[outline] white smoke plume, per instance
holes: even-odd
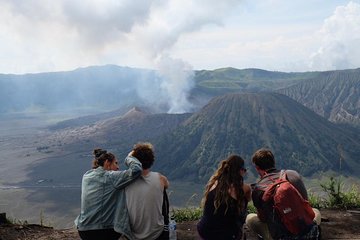
[[[196,31],[209,24],[221,25],[223,19],[226,15],[239,1],[235,0],[220,1],[210,0],[197,0],[189,1],[173,0],[153,10],[149,17],[147,24],[135,26],[132,32],[132,37],[133,41],[138,42],[139,46],[143,49],[148,58],[153,59],[156,67],[162,80],[160,88],[161,88],[163,97],[169,105],[169,112],[174,113],[179,113],[191,111],[192,107],[188,99],[190,91],[194,85],[192,67],[187,63],[180,59],[174,59],[171,55],[171,48],[174,46],[181,36],[187,33]]]
[[[196,31],[209,24],[221,26],[223,20],[235,6],[239,4],[240,0],[191,0],[187,1],[175,0],[88,0],[81,1],[65,0],[50,1],[46,0],[0,0],[0,21],[8,24],[0,24],[0,39],[4,39],[4,42],[14,42],[19,44],[10,45],[3,54],[10,53],[21,54],[26,52],[28,57],[22,57],[17,60],[3,62],[11,69],[17,68],[22,72],[29,72],[26,68],[28,61],[39,68],[35,72],[43,72],[42,68],[50,69],[54,67],[54,71],[73,69],[72,66],[85,67],[91,65],[102,65],[122,62],[122,65],[150,65],[157,70],[162,78],[159,86],[153,86],[153,93],[160,93],[149,98],[150,89],[146,89],[147,93],[143,98],[160,100],[155,97],[161,95],[169,106],[168,110],[175,112],[188,111],[191,107],[187,98],[193,84],[190,71],[191,67],[182,60],[175,60],[171,53],[173,47],[183,35]],[[146,91],[139,88],[139,92]],[[35,71],[33,66],[31,72]],[[133,62],[128,62],[129,58]],[[61,64],[57,61],[61,60]]]
[[[191,90],[194,84],[192,80],[193,80],[193,71],[191,66],[185,62],[179,59],[174,59],[166,57],[162,57],[158,63],[158,71],[160,78],[162,81],[160,85],[161,88],[165,94],[165,98],[169,104],[169,113],[176,113],[191,112],[192,108],[192,104],[188,100],[190,90]]]

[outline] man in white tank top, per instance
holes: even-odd
[[[169,185],[167,178],[159,173],[150,171],[150,169],[154,162],[154,153],[152,144],[148,143],[137,143],[129,154],[133,157],[137,158],[142,164],[143,169],[141,177],[139,178],[125,189],[126,195],[126,202],[130,218],[131,230],[136,239],[156,240],[160,240],[163,238],[164,222],[164,218],[162,214],[163,192]]]

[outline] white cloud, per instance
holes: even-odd
[[[350,2],[345,6],[341,6],[337,7],[333,15],[325,20],[323,27],[319,33],[322,37],[322,44],[316,52],[312,55],[310,68],[318,70],[327,70],[351,68],[355,68],[360,66],[360,4],[354,2]]]
[[[36,0],[31,1],[21,0],[14,1],[6,0],[1,0],[0,17],[0,37],[0,54],[9,60],[0,64],[0,72],[33,72],[67,70],[83,66],[94,65],[106,62],[103,58],[108,57],[110,52],[118,52],[114,47],[119,47],[119,54],[126,48],[126,36],[136,24],[144,24],[148,18],[152,6],[155,1],[149,0],[126,1],[102,0],[72,1],[68,0],[58,1]]]
[[[0,63],[0,72],[25,72],[52,71],[70,69],[82,66],[107,63],[114,63],[122,65],[132,65],[137,62],[147,65],[158,55],[167,51],[168,56],[172,47],[183,34],[196,31],[209,24],[221,24],[222,20],[233,6],[239,5],[239,0],[214,1],[196,0],[190,1],[170,0],[172,1],[158,0],[88,0],[84,1],[62,0],[57,1],[37,0],[28,1],[24,0],[0,0],[0,30],[1,28],[0,54],[7,57],[8,61]],[[141,56],[131,58],[130,56],[140,54]],[[151,59],[140,59],[146,57]]]
[[[157,68],[156,59],[166,56],[187,62],[197,69],[211,69],[229,66],[240,68],[253,67],[284,71],[300,71],[359,66],[358,53],[359,1],[338,0],[334,1],[323,0],[295,1],[275,0],[228,0],[224,1],[210,0],[89,0],[80,1],[68,0],[49,1],[45,0],[0,0],[0,73],[18,73],[69,70],[84,66],[106,64],[115,64],[136,67]]]

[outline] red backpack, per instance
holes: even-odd
[[[297,235],[309,229],[309,226],[313,224],[313,220],[315,216],[314,212],[308,201],[304,199],[297,189],[287,180],[286,173],[284,170],[282,170],[279,178],[273,181],[265,190],[262,200],[266,202],[273,200],[273,207],[275,211],[278,215],[282,223],[289,232],[294,235]]]

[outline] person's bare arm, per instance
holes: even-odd
[[[169,181],[168,180],[164,175],[160,174],[159,173],[160,177],[160,181],[164,188],[165,189],[167,189],[169,186]]]
[[[245,197],[249,203],[251,200],[251,189],[250,185],[246,184],[244,184],[243,187],[243,189]]]

